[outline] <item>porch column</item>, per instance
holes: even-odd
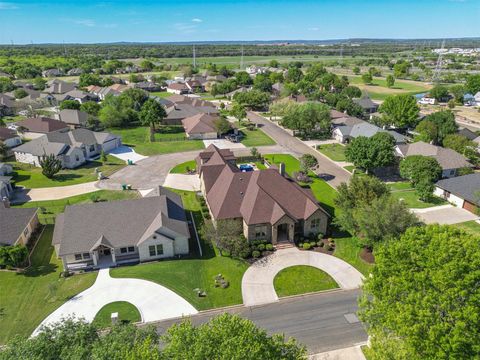
[[[116,263],[115,250],[113,248],[111,249],[112,261],[115,265]]]
[[[94,266],[97,266],[98,264],[98,251],[94,250],[96,251],[94,251],[91,253],[92,255]]]
[[[68,266],[65,256],[64,257],[63,255],[62,260],[64,271],[68,271]]]
[[[294,224],[290,224],[288,229],[288,240],[291,242],[295,241],[294,240],[294,233],[295,233],[294,229],[295,225]]]
[[[272,231],[271,240],[273,245],[277,244],[278,234],[277,226],[273,225],[272,227]]]

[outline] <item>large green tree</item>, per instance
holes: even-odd
[[[371,340],[371,359],[416,360],[432,359],[439,360],[459,360],[480,358],[480,299],[479,295],[480,273],[480,238],[449,226],[430,225],[425,227],[412,227],[397,241],[389,241],[375,248],[376,264],[372,271],[372,275],[365,280],[360,305],[360,318],[366,323]]]
[[[394,95],[388,96],[379,108],[379,112],[382,113],[384,123],[389,126],[394,126],[398,128],[410,127],[417,124],[419,116],[419,108],[414,96],[406,94]]]
[[[163,106],[159,102],[154,99],[149,99],[143,104],[140,112],[139,113],[139,118],[143,126],[148,126],[150,130],[150,140],[151,142],[155,141],[155,134],[156,126],[162,123],[167,115],[165,110]]]
[[[4,93],[6,92],[13,91],[15,88],[15,86],[10,78],[4,77],[0,77],[0,93]]]
[[[309,102],[302,104],[292,105],[286,108],[286,112],[283,117],[282,122],[281,120],[282,125],[290,129],[298,131],[303,137],[308,137],[315,133],[329,131],[331,125],[330,110],[325,104]]]
[[[346,148],[345,153],[347,160],[353,163],[357,167],[365,169],[367,173],[375,168],[387,166],[393,164],[395,157],[394,149],[395,143],[393,136],[386,132],[380,132],[369,138],[362,136],[355,138]]]
[[[246,360],[271,359],[295,360],[306,359],[306,351],[304,347],[298,345],[293,338],[286,341],[283,335],[277,335],[269,336],[265,330],[259,329],[252,321],[225,313],[214,318],[207,323],[195,327],[188,321],[171,327],[162,338],[165,345],[162,352],[166,359],[213,359]]]
[[[475,95],[476,93],[480,91],[480,74],[476,74],[472,75],[469,75],[466,80],[465,89],[465,90],[471,94]]]
[[[242,92],[236,93],[233,97],[234,100],[246,108],[254,110],[261,110],[267,107],[270,101],[270,95],[264,92],[256,90],[252,90],[247,92]]]
[[[442,85],[435,85],[429,92],[430,96],[434,98],[434,99],[438,101],[442,101],[449,96],[449,92],[448,88]]]

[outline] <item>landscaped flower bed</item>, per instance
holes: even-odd
[[[331,238],[324,238],[324,234],[319,234],[316,236],[312,235],[307,238],[300,238],[298,242],[296,243],[297,247],[301,250],[311,250],[328,254],[332,255],[335,250],[335,240]]]

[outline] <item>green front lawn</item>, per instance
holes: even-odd
[[[14,181],[16,185],[28,188],[37,188],[52,187],[72,185],[89,182],[98,180],[95,171],[96,167],[107,177],[125,166],[125,162],[108,154],[106,163],[99,160],[87,162],[86,164],[75,169],[63,169],[55,175],[53,179],[48,178],[42,174],[42,169],[28,164],[13,162],[7,162],[14,167]]]
[[[424,201],[420,200],[415,190],[410,183],[406,182],[395,182],[397,183],[388,184],[391,190],[393,197],[405,203],[407,207],[412,208],[425,208],[437,206],[447,204],[446,201],[438,197],[432,195],[431,199],[428,201]]]
[[[23,275],[12,272],[0,271],[0,344],[3,344],[17,334],[28,337],[44,318],[72,297],[91,286],[95,280],[97,273],[93,272],[77,275],[67,278],[59,278],[62,267],[61,261],[56,258],[51,242],[53,233],[53,226],[47,226],[44,231],[31,257],[32,265]]]
[[[337,283],[326,273],[316,267],[308,266],[292,266],[282,270],[274,277],[274,287],[278,297],[282,297],[333,289],[338,287]]]
[[[480,224],[478,223],[474,220],[470,221],[464,222],[463,223],[459,223],[452,225],[467,232],[471,233],[475,235],[480,235]]]
[[[165,98],[169,97],[173,95],[172,93],[168,93],[167,91],[160,91],[158,92],[150,92],[150,95],[156,96],[161,98]]]
[[[293,173],[296,172],[300,171],[300,161],[293,156],[288,154],[267,154],[263,156],[270,164],[274,164],[278,166],[280,163],[284,163],[286,172],[291,176],[293,176]]]
[[[204,148],[204,144],[202,140],[187,140],[182,126],[163,126],[155,134],[155,142],[150,142],[150,131],[148,127],[137,127],[118,129],[109,129],[108,131],[121,137],[124,144],[130,146],[139,154],[147,156],[180,152],[199,150]]]
[[[364,276],[368,276],[373,268],[374,265],[366,262],[360,257],[361,248],[354,237],[348,236],[348,233],[335,233],[333,237],[335,240],[335,250],[333,255],[347,262],[361,272]]]
[[[39,207],[41,209],[38,215],[41,222],[45,224],[53,224],[57,214],[64,212],[65,206],[79,204],[92,203],[95,201],[107,201],[124,200],[140,198],[140,194],[136,191],[133,190],[121,191],[100,190],[92,193],[79,195],[59,200],[29,202],[19,205],[12,205],[12,207],[20,207],[24,208]]]
[[[196,166],[196,164],[195,160],[191,160],[177,165],[169,171],[171,172],[169,173],[176,174],[187,174],[188,172],[188,170],[195,170]]]
[[[128,302],[124,301],[119,301],[117,302],[110,303],[102,307],[95,317],[93,323],[100,328],[104,328],[108,327],[112,325],[111,320],[111,313],[118,312],[119,317],[119,321],[123,323],[139,322],[142,320],[140,313],[136,307],[132,304]]]
[[[323,145],[319,145],[316,149],[329,158],[334,161],[346,161],[345,152],[345,146],[338,144],[327,144]]]
[[[241,285],[241,278],[248,267],[247,263],[243,261],[221,256],[213,250],[213,245],[202,240],[203,258],[194,255],[197,241],[193,238],[190,245],[192,255],[188,258],[177,260],[167,260],[122,267],[111,269],[110,272],[112,277],[120,278],[124,277],[131,278],[138,278],[153,281],[170,289],[183,297],[199,310],[204,310],[219,307],[242,304]],[[202,216],[200,212],[200,204],[194,192],[175,191],[182,195],[185,209],[193,212],[198,227],[202,222]],[[219,273],[230,283],[228,288],[215,287],[215,277]],[[194,289],[200,289],[206,292],[207,297],[199,297]]]
[[[242,144],[248,147],[254,147],[271,145],[275,145],[275,141],[260,129],[256,128],[250,130],[245,127],[241,127],[241,131],[244,135],[244,137],[241,141]]]

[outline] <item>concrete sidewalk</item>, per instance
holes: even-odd
[[[278,297],[275,291],[273,282],[275,277],[281,270],[292,266],[303,265],[313,266],[327,273],[336,281],[340,288],[345,290],[359,288],[363,281],[363,275],[351,265],[344,261],[334,256],[312,251],[302,251],[295,248],[289,248],[287,249],[278,250],[273,254],[257,261],[248,268],[242,279],[242,293],[243,301],[245,306],[252,306],[271,303],[278,301]]]
[[[107,304],[118,301],[126,301],[134,305],[140,311],[142,322],[150,322],[157,321],[189,315],[197,314],[198,312],[192,305],[183,298],[169,289],[153,282],[139,279],[121,278],[114,278],[110,277],[108,268],[99,271],[96,281],[91,287],[72,298],[48,316],[35,330],[32,335],[35,336],[41,331],[42,326],[58,322],[65,318],[72,316],[79,318],[84,318],[87,322],[92,322],[100,309]]]

